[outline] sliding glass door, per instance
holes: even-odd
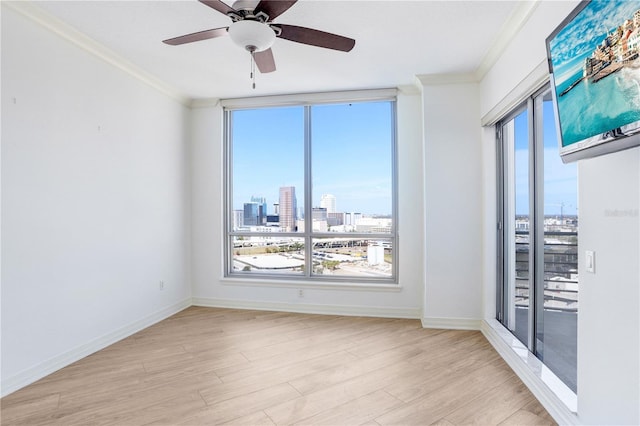
[[[504,316],[504,322],[508,327],[524,344],[528,346],[531,312],[529,308],[530,291],[532,287],[530,283],[530,269],[529,208],[530,189],[529,174],[530,143],[529,126],[529,110],[524,107],[516,111],[501,127],[504,148],[503,152],[505,165],[504,176],[509,178],[504,180],[504,211],[505,215],[504,226],[504,251],[503,255],[504,263],[504,294],[506,305]]]
[[[498,124],[499,184],[499,252],[498,319],[533,353],[539,358],[573,391],[577,390],[576,373],[577,320],[578,308],[577,242],[578,236],[577,193],[577,170],[575,164],[563,164],[559,157],[550,89],[545,88],[534,95]]]

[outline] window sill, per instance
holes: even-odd
[[[306,280],[283,280],[260,278],[254,278],[248,279],[240,277],[223,277],[220,281],[223,285],[238,286],[261,287],[269,287],[307,289],[339,290],[352,291],[369,291],[392,292],[401,292],[403,288],[400,284],[382,283],[378,284],[372,283],[328,282],[330,281]]]
[[[514,371],[541,402],[559,424],[577,424],[577,395],[566,385],[513,335],[501,323],[494,319],[484,321],[482,328],[483,333],[498,352]]]

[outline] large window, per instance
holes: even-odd
[[[395,180],[395,100],[390,99],[364,102],[338,103],[245,109],[225,108],[226,169],[226,276],[363,282],[396,282],[397,257]]]
[[[528,101],[498,124],[499,182],[499,252],[498,319],[575,393],[577,388],[576,371],[578,296],[579,282],[577,268],[578,217],[577,204],[577,170],[575,164],[563,164],[559,155],[550,89],[546,88],[531,97]]]

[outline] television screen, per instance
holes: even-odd
[[[581,2],[546,40],[547,50],[558,130],[560,154],[565,162],[591,157],[640,145],[640,0],[594,0]]]

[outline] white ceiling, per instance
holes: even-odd
[[[197,31],[228,26],[231,22],[228,17],[194,0],[168,1],[121,1],[39,1],[33,3],[46,12],[79,31],[145,72],[156,77],[178,94],[191,99],[210,98],[230,98],[276,94],[395,87],[415,84],[415,75],[434,74],[472,74],[486,66],[498,48],[510,37],[526,9],[532,10],[532,2],[508,1],[439,1],[301,0],[278,18],[274,22],[309,27],[346,36],[356,39],[356,45],[350,53],[339,52],[277,39],[273,47],[277,70],[268,74],[257,74],[256,89],[251,88],[249,55],[226,37],[177,46],[164,45],[161,40]]]

